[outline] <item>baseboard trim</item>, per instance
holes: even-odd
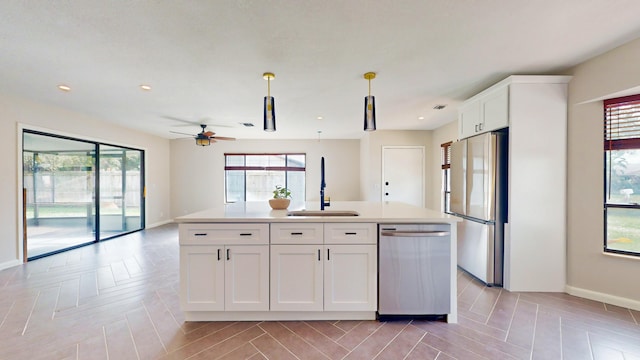
[[[18,260],[12,260],[2,263],[0,263],[0,270],[3,270],[12,267],[22,264],[23,263]]]
[[[640,311],[640,301],[608,294],[594,291],[586,289],[579,288],[567,285],[566,287],[566,291],[568,294],[592,300],[597,301],[603,302],[609,304]]]

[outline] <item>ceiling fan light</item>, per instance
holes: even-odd
[[[265,96],[264,99],[264,131],[271,132],[276,131],[275,114],[275,104],[273,96]]]
[[[211,144],[211,140],[208,138],[206,138],[196,137],[196,145],[201,146],[208,146]]]

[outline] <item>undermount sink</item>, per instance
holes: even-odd
[[[298,210],[294,211],[290,211],[286,214],[289,216],[359,216],[359,213],[357,211],[345,210]]]

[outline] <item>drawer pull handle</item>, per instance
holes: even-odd
[[[345,232],[345,235],[357,235],[357,233],[355,232]]]
[[[198,236],[207,236],[207,233],[196,233],[193,235]]]
[[[298,235],[303,235],[303,232],[291,232],[291,235],[295,235],[300,236]]]
[[[321,261],[321,251],[322,250],[318,249],[318,261]]]
[[[226,249],[226,256],[227,260],[230,260],[230,249]]]
[[[252,233],[240,233],[240,236],[252,236]]]
[[[221,259],[220,255],[221,249],[217,249],[217,260],[220,261]]]
[[[328,247],[327,252],[327,260],[330,261],[330,250]]]

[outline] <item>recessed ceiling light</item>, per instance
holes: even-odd
[[[420,120],[424,120],[424,116],[418,116],[417,119]]]
[[[323,120],[323,117],[322,116],[318,116],[317,119],[318,120]]]
[[[434,105],[433,109],[440,110],[445,108],[447,106],[444,104],[440,104],[435,106]]]
[[[140,88],[145,91],[149,91],[151,90],[151,86],[150,85],[143,84],[139,86],[141,87]]]
[[[67,92],[68,92],[72,89],[68,86],[63,84],[61,84],[57,86],[59,90]]]

